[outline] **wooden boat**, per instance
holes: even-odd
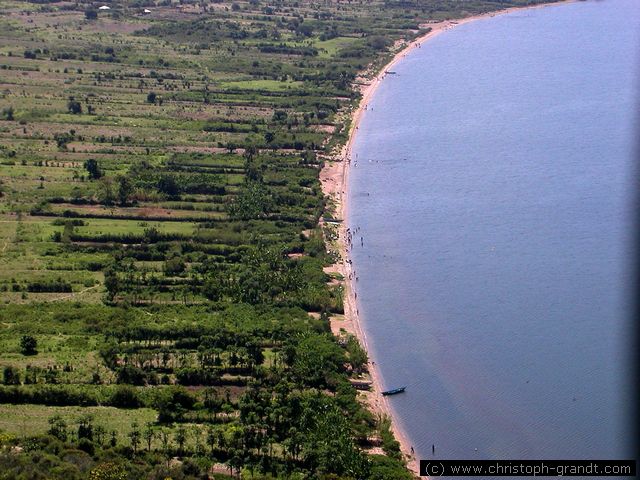
[[[403,386],[401,387],[385,391],[382,392],[382,395],[385,396],[393,395],[404,392],[406,388],[406,386]]]

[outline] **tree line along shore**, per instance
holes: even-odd
[[[344,331],[332,335],[329,321],[343,315],[344,276],[327,267],[341,260],[334,225],[320,220],[338,216],[335,200],[324,195],[318,176],[323,166],[343,160],[338,153],[347,140],[353,110],[360,98],[360,88],[402,46],[429,32],[429,23],[533,3],[525,0],[311,1],[87,1],[13,0],[0,4],[0,411],[0,479],[177,479],[223,478],[412,479],[387,419],[366,409],[354,385],[367,385],[367,354],[355,337]]]

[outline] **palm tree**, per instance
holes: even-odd
[[[143,433],[144,438],[147,444],[147,450],[151,452],[151,446],[152,442],[155,437],[155,433],[152,427],[152,422],[151,424],[150,422],[146,424],[145,429]]]
[[[140,445],[141,439],[141,433],[139,429],[139,426],[137,422],[133,422],[131,426],[131,430],[128,435],[129,436],[134,455],[136,454],[138,446]]]
[[[186,429],[182,426],[180,426],[177,430],[174,436],[175,440],[178,445],[178,452],[180,456],[182,456],[184,452],[184,447],[186,442],[187,436],[187,434]]]
[[[207,434],[206,438],[207,444],[210,448],[212,456],[213,455],[215,446],[217,442],[218,438],[216,430],[211,426],[209,426],[207,430]]]

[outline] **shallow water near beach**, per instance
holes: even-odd
[[[359,280],[355,284],[369,350],[380,369],[386,388],[407,385],[406,393],[389,398],[395,416],[415,447],[418,458],[469,459],[598,459],[631,457],[631,366],[628,356],[632,306],[633,162],[635,145],[640,39],[640,9],[636,0],[610,0],[579,2],[517,12],[468,23],[444,32],[408,54],[385,79],[366,108],[355,139],[349,185],[349,225],[355,232],[352,257]]]

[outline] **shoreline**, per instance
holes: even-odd
[[[348,213],[348,183],[352,150],[359,124],[367,105],[382,81],[386,76],[386,72],[412,51],[443,32],[464,24],[513,12],[577,2],[579,0],[559,0],[554,2],[520,7],[509,7],[504,9],[468,17],[422,25],[432,29],[424,35],[415,39],[401,47],[394,55],[361,89],[361,98],[356,109],[349,114],[351,121],[347,141],[338,154],[332,154],[319,174],[324,195],[335,203],[337,218],[342,220],[338,228],[338,238],[336,242],[340,260],[327,270],[341,274],[344,279],[344,317],[341,321],[333,317],[330,320],[332,333],[337,336],[343,331],[350,334],[355,335],[369,356],[367,368],[372,382],[372,390],[361,392],[361,399],[372,413],[378,417],[387,416],[391,421],[391,430],[400,447],[405,463],[410,471],[418,478],[419,474],[418,458],[411,453],[412,445],[405,431],[400,426],[386,397],[381,395],[382,389],[381,375],[374,358],[372,358],[358,309],[352,276],[355,277],[349,254],[348,227],[346,220]]]

